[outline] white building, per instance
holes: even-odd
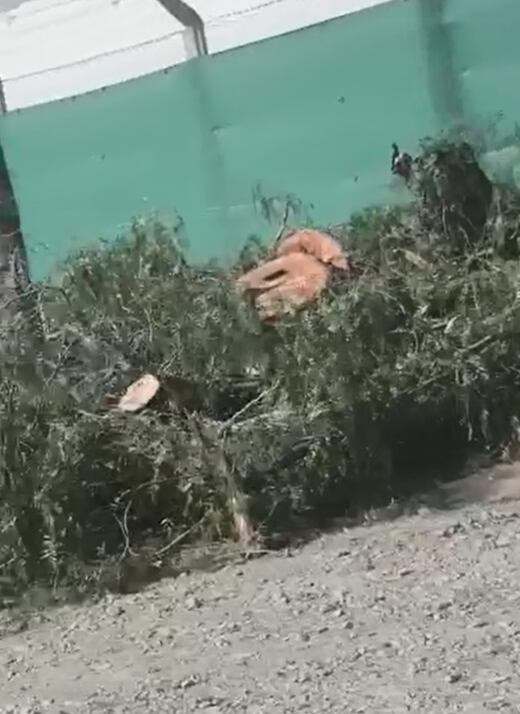
[[[193,53],[192,33],[170,14],[158,0],[0,0],[0,76],[8,109],[16,109],[79,94],[123,81],[183,62]],[[389,1],[385,0],[188,0],[202,19],[209,53],[219,52],[294,30]]]

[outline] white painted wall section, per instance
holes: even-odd
[[[130,79],[184,61],[186,56],[183,38],[183,28],[154,0],[29,0],[0,15],[0,71],[8,110],[72,96]]]
[[[80,94],[141,76],[185,61],[188,57],[183,26],[167,13],[157,0],[0,0],[0,72],[8,109],[12,110]],[[192,0],[188,0],[205,22],[209,53],[216,53],[295,30],[393,0]]]
[[[210,52],[219,52],[293,31],[331,19],[339,17],[387,2],[392,0],[267,0],[255,2],[251,0],[192,0],[191,4],[199,13],[205,21]]]

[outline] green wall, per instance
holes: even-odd
[[[251,233],[269,234],[269,228],[253,208],[252,189],[260,181],[264,195],[293,194],[312,208],[313,219],[326,223],[341,222],[353,211],[374,203],[401,199],[389,173],[390,145],[394,140],[411,151],[422,136],[434,133],[465,111],[473,118],[502,109],[509,115],[520,117],[520,93],[512,91],[514,73],[520,70],[515,28],[520,27],[520,1],[509,0],[398,0],[372,9],[218,55],[206,57],[105,90],[0,116],[0,135],[20,211],[32,279],[47,277],[59,261],[97,237],[113,238],[123,230],[132,217],[156,211],[167,219],[177,212],[185,221],[191,259],[232,259]]]

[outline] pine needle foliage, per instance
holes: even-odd
[[[24,312],[2,331],[0,345],[0,572],[22,587],[36,580],[54,584],[72,576],[77,566],[115,558],[122,562],[155,543],[151,558],[169,557],[179,544],[231,537],[230,484],[239,484],[249,513],[263,534],[290,527],[295,521],[318,521],[397,496],[427,469],[465,455],[468,448],[495,449],[509,438],[511,421],[520,413],[520,269],[517,246],[520,230],[520,197],[509,188],[493,186],[488,206],[466,242],[460,240],[469,220],[450,204],[450,222],[442,224],[443,204],[452,200],[428,146],[417,166],[416,199],[406,208],[374,208],[354,217],[338,234],[356,267],[356,275],[346,280],[335,279],[318,305],[270,326],[263,325],[234,289],[233,278],[242,269],[196,268],[186,263],[173,231],[157,223],[136,223],[129,234],[110,246],[86,251],[68,263],[59,286],[33,285],[23,301]],[[110,407],[115,397],[144,372],[155,374],[163,385],[157,397],[139,414],[121,413]],[[456,146],[442,146],[451,162],[461,161],[456,181],[463,181],[467,155]],[[433,175],[436,191],[423,191]],[[251,248],[243,254],[248,264],[255,258]]]

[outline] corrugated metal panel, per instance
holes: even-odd
[[[520,52],[519,45],[520,23],[520,2],[516,0],[495,0],[488,2],[481,0],[452,0],[447,7],[445,22],[451,27],[456,51],[457,71],[459,78],[466,117],[472,124],[482,126],[497,118],[498,112],[505,118],[500,127],[500,132],[511,131],[520,119],[520,93],[517,89],[520,75]]]
[[[294,194],[307,205],[314,204],[313,217],[320,222],[337,222],[354,210],[399,198],[390,182],[387,151],[392,140],[412,152],[418,139],[462,119],[477,127],[501,110],[504,114],[499,142],[520,116],[520,99],[515,90],[520,63],[517,46],[520,6],[517,0],[462,0],[396,0],[378,7],[297,32],[189,63],[100,92],[0,117],[0,133],[20,208],[34,278],[44,277],[58,261],[97,237],[113,238],[133,216],[156,210],[169,216],[176,208],[186,221],[192,259],[232,258],[251,232],[266,236],[269,230],[254,212],[251,191],[258,181],[267,195]],[[514,146],[486,157],[486,168],[520,176],[519,153]]]
[[[5,148],[19,202],[33,278],[45,277],[55,263],[96,237],[114,238],[133,216],[156,210],[167,216],[177,209],[185,221],[192,259],[233,258],[251,232],[266,236],[270,229],[255,212],[252,190],[259,181],[267,195],[294,194],[307,205],[313,204],[316,220],[337,222],[345,219],[351,211],[379,201],[394,200],[389,167],[391,142],[398,141],[411,151],[420,137],[437,129],[437,119],[431,108],[417,17],[416,1],[391,3],[281,37],[177,66],[167,74],[161,73],[78,98],[5,115],[0,125],[0,138]]]

